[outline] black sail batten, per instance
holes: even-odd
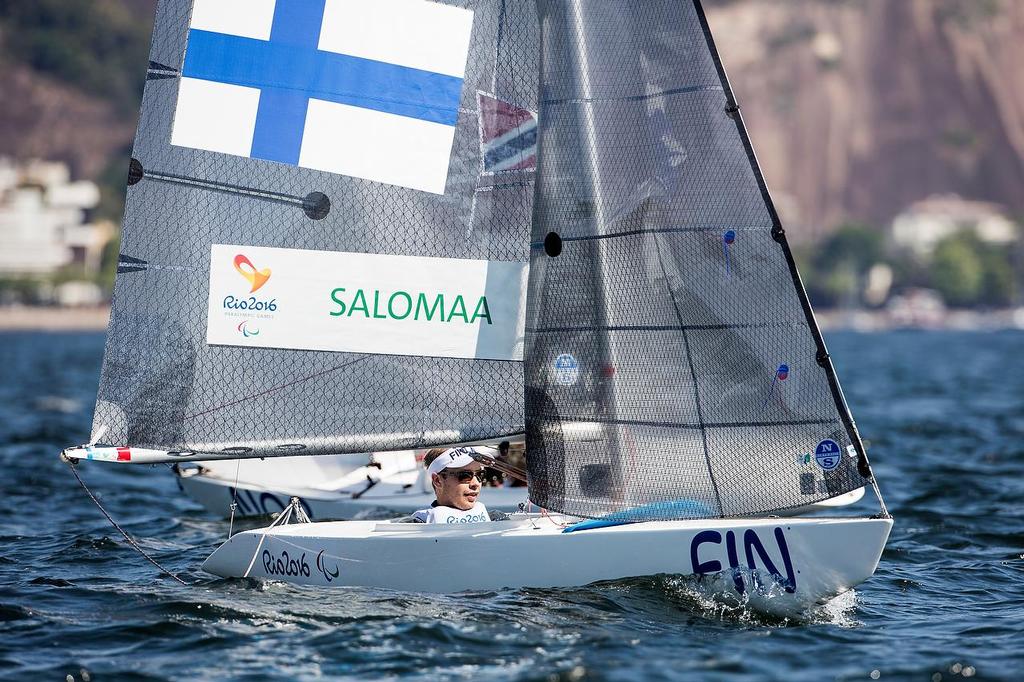
[[[505,437],[524,432],[522,363],[514,361],[207,344],[212,247],[221,245],[523,264],[529,257],[529,223],[534,175],[532,163],[515,144],[523,163],[493,169],[486,166],[480,98],[486,96],[492,111],[534,112],[538,109],[536,13],[532,4],[499,0],[424,0],[421,9],[432,15],[472,11],[465,69],[454,107],[455,130],[442,194],[320,169],[299,162],[267,160],[252,149],[210,150],[255,122],[239,117],[199,138],[172,139],[176,133],[212,120],[180,110],[184,91],[197,102],[220,86],[217,76],[195,76],[189,67],[195,0],[159,0],[139,124],[133,150],[123,227],[122,251],[93,426],[94,441],[162,451],[226,453],[246,457],[392,450]],[[247,33],[257,19],[246,16],[234,33],[226,12],[205,13],[222,23],[196,31],[222,34],[223,45],[254,49],[264,40],[276,40],[272,26],[261,39]],[[227,261],[227,272],[247,295],[249,287]],[[238,93],[244,84],[225,76],[223,89]],[[231,104],[250,106],[244,97]],[[494,134],[513,135],[506,127]]]
[[[743,125],[698,2],[581,3],[570,0],[540,0],[541,46],[541,101],[526,335],[527,449],[532,501],[551,509],[588,518],[630,509],[633,518],[663,519],[755,515],[797,508],[860,488],[871,479],[864,475],[863,452]]]
[[[836,405],[858,457],[858,470],[862,477],[870,479],[872,475],[865,448],[842,391],[837,374],[833,365],[800,275],[780,218],[744,123],[741,111],[732,89],[700,0],[692,0],[729,104],[728,112],[735,122],[765,202],[773,220],[773,236],[783,249],[789,270],[809,328],[814,337],[817,350],[816,361],[825,369]]]

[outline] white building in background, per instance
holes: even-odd
[[[68,166],[59,162],[32,161],[18,165],[9,160],[0,158],[0,277],[49,275],[66,266],[80,265],[87,274],[99,271],[103,248],[114,232],[110,223],[91,224],[86,222],[87,211],[98,204],[100,197],[98,186],[88,181],[71,182]]]
[[[936,195],[912,204],[895,218],[891,227],[891,234],[894,244],[909,251],[919,258],[923,259],[931,256],[940,241],[963,230],[973,231],[982,241],[994,244],[1010,244],[1018,239],[1017,225],[1009,218],[1001,207],[992,203],[966,200],[954,194]]]

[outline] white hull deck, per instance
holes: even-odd
[[[649,522],[562,533],[559,516],[521,515],[507,521],[465,525],[413,524],[367,521],[304,523],[238,532],[211,555],[203,565],[205,571],[223,577],[251,577],[317,586],[361,586],[420,592],[451,592],[526,587],[566,587],[631,577],[665,574],[700,576],[710,591],[748,599],[754,608],[777,613],[796,613],[837,596],[872,576],[892,526],[892,519],[776,518]]]

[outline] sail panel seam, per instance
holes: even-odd
[[[156,171],[147,171],[145,177],[149,180],[185,185],[208,190],[241,195],[302,207],[304,201],[303,197],[229,184],[216,181],[194,178]]]
[[[625,332],[635,332],[652,331],[656,332],[685,331],[710,331],[734,329],[753,329],[803,327],[807,325],[804,320],[798,322],[778,323],[755,323],[704,325],[646,325],[622,326],[597,326],[526,328],[526,331],[533,333],[564,333],[602,331]]]
[[[828,425],[835,424],[837,420],[833,418],[794,420],[770,421],[705,422],[695,423],[622,419],[612,419],[593,417],[569,417],[565,415],[559,414],[560,423],[577,423],[632,426],[663,428],[676,428],[689,430],[706,429],[757,428],[771,427]],[[540,418],[553,419],[540,414]]]
[[[649,94],[619,97],[597,98],[563,98],[542,100],[542,104],[547,105],[578,104],[583,104],[613,102],[632,102],[643,101],[682,94],[687,94],[701,92],[723,91],[722,85],[707,85],[705,86],[689,86]]]
[[[674,228],[642,229],[611,233],[594,235],[568,236],[559,234],[563,242],[600,240],[614,238],[634,236],[649,234],[653,235],[679,233],[697,233],[716,232],[720,231],[720,227],[695,227],[691,228]],[[771,228],[766,227],[740,228],[731,228],[748,231],[767,231]],[[543,241],[531,243],[531,248],[543,248]]]

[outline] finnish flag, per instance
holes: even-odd
[[[174,145],[280,162],[440,194],[444,194],[473,20],[473,11],[422,0],[195,0],[191,20],[171,140]]]

